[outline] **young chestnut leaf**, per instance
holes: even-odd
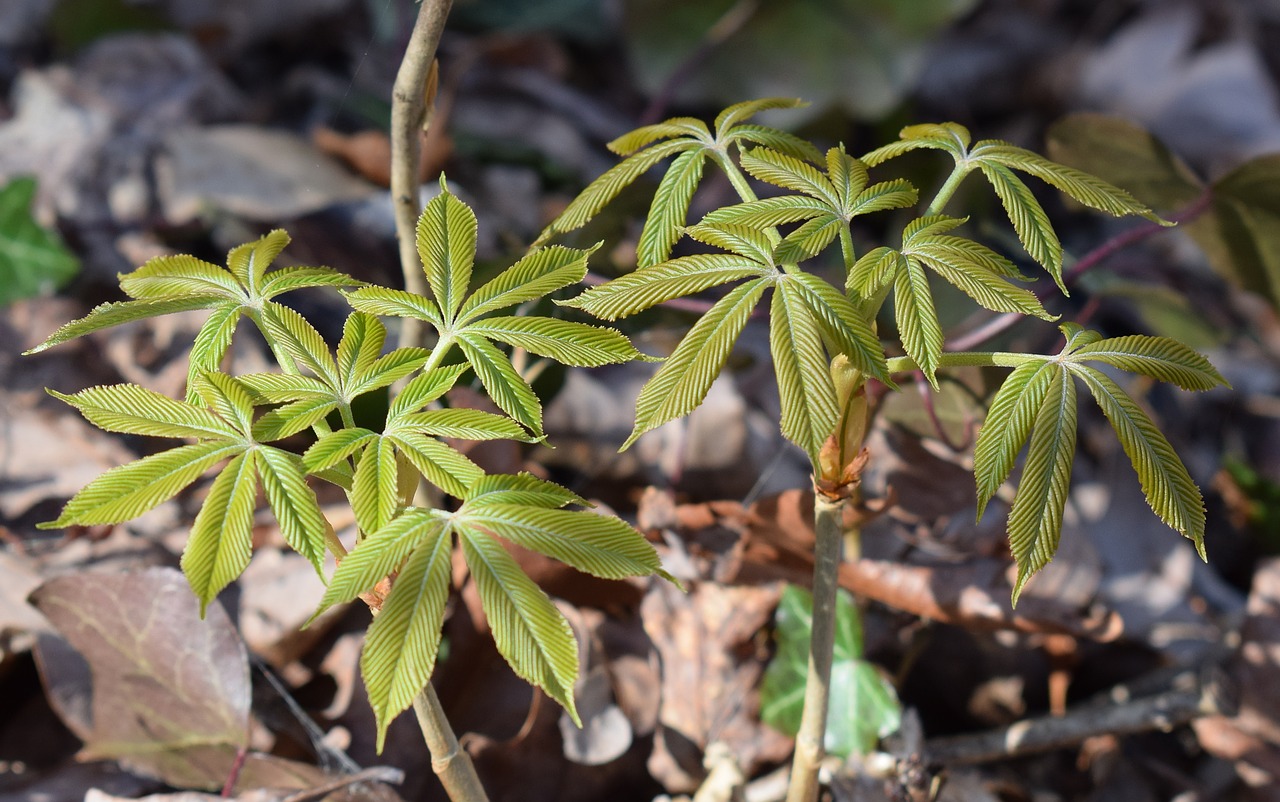
[[[39,345],[25,353],[32,354],[92,332],[130,322],[175,312],[208,309],[214,312],[201,327],[189,357],[188,402],[195,401],[194,380],[198,374],[217,370],[232,340],[238,321],[246,315],[261,328],[264,316],[283,307],[271,299],[294,289],[327,286],[342,288],[359,286],[363,283],[337,271],[321,267],[266,269],[290,240],[283,230],[274,230],[258,240],[230,250],[226,268],[186,255],[157,257],[130,273],[119,276],[122,289],[134,300],[101,304],[84,317],[62,326]]]
[[[535,245],[549,241],[553,236],[580,228],[593,218],[624,189],[662,160],[676,156],[661,180],[651,204],[637,248],[637,265],[642,268],[666,261],[685,224],[691,200],[703,176],[705,160],[712,159],[725,169],[736,170],[725,158],[731,146],[743,147],[747,143],[765,147],[797,160],[821,163],[822,155],[812,144],[789,133],[764,126],[745,124],[745,120],[767,109],[795,108],[804,105],[798,100],[770,98],[737,104],[722,111],[716,120],[714,133],[702,121],[691,118],[676,118],[638,129],[611,142],[610,149],[627,157],[593,182],[543,231]]]
[[[969,131],[957,123],[911,125],[900,132],[900,141],[878,148],[863,156],[862,160],[869,168],[916,149],[943,150],[953,157],[962,178],[974,169],[981,171],[998,196],[1020,240],[1030,256],[1048,271],[1065,295],[1067,291],[1062,279],[1062,247],[1044,209],[1014,170],[1037,177],[1085,206],[1116,216],[1138,215],[1163,225],[1171,225],[1127,192],[1085,172],[1052,161],[1031,151],[1000,140],[982,140],[972,145]]]
[[[1028,453],[1008,523],[1009,541],[1019,570],[1012,597],[1015,603],[1028,578],[1047,563],[1057,549],[1074,454],[1077,415],[1075,381],[1080,378],[1108,419],[1138,475],[1146,501],[1161,520],[1192,541],[1203,559],[1205,518],[1201,493],[1167,440],[1139,405],[1109,376],[1086,363],[1098,361],[1199,391],[1227,384],[1203,356],[1169,338],[1136,336],[1105,339],[1072,323],[1061,326],[1068,343],[1057,357],[1030,357],[1010,374],[994,399],[974,450],[979,515],[1009,475],[1019,452],[1029,440]]]

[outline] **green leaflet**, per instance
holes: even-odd
[[[805,450],[813,463],[817,465],[819,450],[834,428],[838,413],[834,387],[830,377],[827,357],[822,344],[818,326],[808,306],[792,282],[784,278],[778,282],[773,297],[770,318],[770,343],[781,400],[781,430],[785,437]]]
[[[1013,588],[1012,600],[1015,605],[1026,581],[1052,558],[1058,547],[1064,507],[1070,487],[1070,477],[1075,448],[1077,414],[1076,393],[1073,381],[1066,371],[1059,369],[1054,372],[1033,424],[1026,462],[1008,521],[1010,547],[1018,566],[1018,575]]]
[[[679,155],[664,175],[655,193],[637,249],[637,263],[639,267],[646,267],[667,260],[685,222],[692,197],[702,177],[704,162],[703,153],[697,150],[689,150]]]
[[[735,341],[745,326],[754,307],[770,282],[766,279],[757,279],[738,286],[721,299],[695,324],[658,371],[644,386],[637,399],[634,430],[621,448],[626,449],[642,434],[667,422],[687,414],[699,405],[723,367]]]
[[[1167,440],[1141,408],[1109,377],[1096,369],[1070,363],[1071,372],[1083,379],[1114,429],[1139,478],[1145,498],[1157,516],[1169,526],[1193,541],[1201,558],[1207,560],[1204,544],[1205,514],[1203,500],[1197,487]]]
[[[193,591],[201,603],[201,616],[218,593],[243,572],[251,557],[253,517],[257,493],[255,455],[252,450],[233,457],[214,481],[194,523],[181,559],[181,566]]]
[[[370,441],[357,461],[350,500],[357,524],[362,532],[377,532],[390,521],[400,504],[398,470],[393,443],[385,438],[379,437]]]
[[[468,503],[458,515],[460,526],[479,529],[556,559],[579,570],[599,577],[617,579],[633,576],[666,575],[653,548],[639,532],[620,519],[591,512],[540,508],[524,504],[487,502],[482,504]]]
[[[363,287],[344,294],[351,306],[358,311],[370,314],[420,319],[431,323],[438,328],[443,327],[443,319],[438,306],[432,300],[406,291],[380,287]]]
[[[321,512],[314,492],[305,481],[305,470],[299,457],[271,446],[259,446],[256,451],[260,480],[268,502],[279,524],[282,536],[293,549],[308,559],[323,579],[322,569],[325,550],[325,536],[327,524]]]
[[[901,131],[901,141],[876,149],[862,158],[866,165],[876,165],[915,149],[930,149],[946,151],[955,159],[957,173],[960,177],[975,169],[980,170],[994,189],[1027,252],[1051,274],[1062,290],[1062,248],[1043,209],[1025,184],[1014,174],[1015,170],[1037,177],[1086,206],[1117,216],[1134,214],[1165,225],[1170,225],[1127,192],[1084,172],[1052,161],[1031,151],[997,140],[984,140],[970,146],[970,134],[964,127],[954,123],[909,126]]]
[[[459,533],[466,560],[500,652],[518,675],[540,688],[564,707],[576,724],[581,725],[574,701],[573,690],[578,671],[578,646],[569,624],[542,590],[524,574],[516,562],[493,537],[475,529],[461,528]]]
[[[441,533],[445,527],[445,522],[439,513],[421,508],[411,508],[402,512],[381,529],[370,533],[350,552],[341,560],[330,581],[316,612],[309,620],[308,624],[333,605],[350,602],[398,569],[406,557],[424,541]]]
[[[904,350],[916,363],[934,388],[938,387],[935,372],[942,354],[943,336],[934,305],[926,274],[918,261],[906,259],[904,268],[897,272],[894,285],[895,319]]]
[[[361,659],[361,669],[371,705],[375,713],[378,731],[377,749],[380,753],[384,745],[387,728],[394,717],[411,705],[413,699],[429,682],[438,653],[450,581],[450,558],[452,539],[442,527],[430,527],[420,537],[421,543],[404,564],[379,615],[370,626]]]
[[[544,317],[500,317],[481,320],[470,325],[469,331],[491,339],[524,349],[539,356],[551,358],[563,364],[586,367],[594,367],[646,358],[633,347],[628,339],[614,329]]]
[[[277,229],[270,232],[258,240],[235,247],[229,251],[227,261],[228,268],[241,285],[251,290],[260,285],[269,266],[290,242],[290,238],[285,231]]]
[[[248,434],[253,423],[253,402],[251,394],[232,377],[225,374],[215,373],[205,373],[197,376],[193,388],[204,404],[233,426],[239,432]]]
[[[477,240],[477,222],[474,214],[468,206],[450,193],[442,178],[440,185],[440,193],[427,203],[419,217],[416,229],[416,245],[429,286],[444,317],[449,320],[456,314],[469,287]]]
[[[500,409],[525,426],[539,438],[543,437],[541,404],[530,386],[513,366],[509,358],[487,340],[478,336],[463,336],[458,338],[458,345],[483,385],[488,395]]]
[[[451,495],[461,498],[465,497],[468,489],[483,475],[482,470],[465,456],[450,446],[416,432],[403,431],[388,434],[387,438],[396,445],[397,450],[430,482]]]
[[[735,254],[704,254],[677,258],[662,264],[640,269],[607,283],[587,290],[575,298],[561,303],[606,320],[614,320],[632,315],[668,300],[692,294],[739,279],[764,276],[768,270],[767,266]]]
[[[170,498],[192,483],[217,463],[245,450],[245,444],[213,441],[175,448],[108,470],[77,493],[65,506],[60,516],[54,521],[40,524],[39,529],[60,528],[75,525],[113,524],[136,518]]]
[[[982,516],[986,506],[1009,476],[1018,454],[1030,433],[1037,412],[1058,369],[1050,362],[1033,360],[1019,366],[1008,376],[993,400],[978,436],[974,453],[974,471],[977,488],[978,518]]]
[[[303,465],[310,474],[332,467],[366,446],[371,438],[377,437],[377,434],[367,429],[359,428],[345,428],[322,436],[306,450],[303,456]]]
[[[529,301],[541,299],[553,292],[582,280],[587,273],[587,260],[593,250],[580,250],[554,246],[534,250],[475,291],[464,303],[458,314],[458,322],[470,322],[483,315]]]
[[[543,244],[557,234],[569,232],[584,226],[624,189],[666,158],[676,156],[659,184],[637,248],[639,267],[646,267],[666,260],[686,218],[690,202],[702,178],[704,161],[710,159],[723,169],[736,173],[736,168],[725,157],[731,147],[751,143],[771,148],[782,158],[821,162],[821,154],[808,142],[785,132],[759,125],[745,124],[746,120],[763,110],[796,107],[799,101],[772,98],[737,104],[726,109],[717,117],[714,136],[703,122],[690,118],[673,118],[658,124],[643,127],[610,142],[611,151],[628,156],[590,184],[570,204],[540,235],[535,245]]]
[[[388,420],[391,421],[404,414],[416,411],[441,397],[456,384],[459,377],[468,369],[466,365],[454,365],[435,369],[420,374],[406,384],[391,402],[388,412]]]
[[[158,437],[235,439],[241,436],[240,432],[207,409],[173,400],[138,385],[95,386],[70,396],[49,390],[51,395],[75,407],[90,422],[107,431]]]
[[[1096,341],[1076,349],[1072,352],[1073,360],[1086,360],[1102,362],[1125,370],[1179,386],[1184,389],[1201,391],[1227,385],[1226,381],[1207,359],[1190,348],[1170,338],[1132,335]]]
[[[223,305],[215,308],[198,332],[189,356],[187,402],[194,402],[197,398],[194,388],[194,384],[199,374],[218,370],[232,342],[240,316],[240,308],[232,305]]]
[[[560,485],[540,479],[528,473],[486,475],[473,484],[464,495],[470,508],[477,509],[488,504],[512,504],[550,509],[555,509],[571,504],[587,507],[592,506],[588,501]]]
[[[844,354],[861,373],[879,380],[890,386],[894,386],[888,374],[883,347],[867,319],[861,315],[848,298],[826,282],[798,269],[787,269],[785,280],[791,282],[791,288],[809,307],[831,352]]]
[[[86,316],[63,325],[40,344],[24,352],[24,355],[36,354],[54,346],[93,332],[119,325],[161,315],[214,307],[222,301],[221,297],[206,294],[156,299],[149,299],[106,303],[98,305]]]
[[[350,387],[355,383],[357,376],[367,373],[374,363],[380,357],[386,338],[386,329],[375,316],[366,313],[354,312],[347,317],[344,324],[342,336],[337,349],[336,360],[337,373],[344,387]]]
[[[338,394],[341,386],[333,356],[319,332],[300,314],[288,307],[273,303],[262,308],[261,316],[264,332],[270,342],[283,349],[299,367],[305,368]]]
[[[478,410],[462,408],[451,408],[407,414],[397,417],[392,425],[388,425],[388,433],[417,432],[423,434],[467,440],[488,440],[507,439],[529,442],[533,441],[524,428],[510,418]]]

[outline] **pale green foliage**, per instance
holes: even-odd
[[[109,432],[183,439],[183,444],[108,471],[72,498],[52,526],[124,522],[148,511],[215,471],[181,561],[204,607],[243,571],[250,557],[255,508],[261,492],[287,542],[320,570],[329,549],[341,560],[317,613],[362,596],[382,608],[369,631],[361,664],[382,747],[388,725],[427,684],[436,663],[451,584],[454,545],[459,543],[500,651],[518,674],[544,690],[578,720],[572,693],[580,661],[573,631],[552,602],[520,568],[502,542],[532,550],[599,577],[668,576],[643,535],[619,519],[596,514],[573,492],[530,476],[489,476],[448,440],[543,440],[542,406],[511,350],[580,367],[646,359],[615,329],[531,313],[535,304],[584,279],[591,251],[547,244],[553,236],[582,227],[649,168],[669,159],[638,243],[638,269],[559,303],[610,321],[707,290],[721,291],[641,390],[628,444],[699,406],[755,314],[768,318],[770,349],[780,391],[782,432],[819,466],[834,453],[855,459],[863,431],[850,405],[872,378],[894,389],[892,370],[920,369],[929,379],[954,364],[997,364],[1015,368],[995,398],[974,452],[978,503],[984,508],[1012,472],[1024,446],[1027,456],[1009,520],[1009,539],[1020,570],[1013,597],[1056,550],[1075,446],[1077,379],[1088,389],[1117,433],[1156,515],[1203,548],[1204,513],[1199,491],[1153,421],[1097,363],[1202,391],[1224,382],[1204,358],[1166,337],[1103,337],[1065,325],[1068,344],[1058,356],[947,354],[930,279],[944,280],[989,310],[1053,319],[1010,260],[955,232],[967,221],[940,213],[956,184],[975,169],[991,181],[1027,251],[1061,283],[1062,250],[1043,210],[1014,170],[1040,178],[1084,204],[1114,214],[1154,215],[1118,188],[1004,142],[977,142],[958,124],[912,126],[897,142],[855,159],[842,146],[823,151],[789,133],[745,122],[764,109],[795,108],[797,101],[769,99],[730,106],[711,126],[683,117],[639,129],[610,144],[625,159],[582,191],[521,260],[473,288],[478,223],[470,208],[444,186],[421,214],[415,238],[430,296],[365,284],[323,267],[268,268],[289,240],[281,231],[230,251],[225,268],[188,256],[161,257],[120,278],[130,300],[104,305],[60,329],[33,352],[120,323],[191,309],[210,310],[192,348],[186,399],[174,400],[137,386],[94,387],[62,398]],[[916,148],[951,153],[956,170],[927,210],[905,223],[900,245],[856,253],[851,222],[874,212],[903,212],[919,202],[916,188],[901,179],[873,182],[869,169]],[[306,318],[273,298],[291,289],[338,287],[353,308],[333,349]],[[240,318],[247,316],[264,335],[282,372],[232,376],[223,366]],[[345,490],[360,534],[350,555],[337,541],[309,483],[317,478]],[[687,226],[688,209],[709,164],[727,175],[741,200]],[[433,346],[389,349],[381,316],[416,318],[433,330]],[[449,391],[472,376],[504,415],[451,406]],[[887,359],[875,318],[892,292],[901,358]],[[834,285],[807,266],[839,240],[843,277]],[[414,502],[422,479],[458,500],[434,510]],[[386,395],[385,417],[357,423],[354,403]],[[770,184],[780,194],[758,199],[748,177]],[[682,235],[703,251],[670,258]]]
[[[999,140],[984,140],[972,145],[969,131],[956,123],[911,125],[901,131],[900,140],[872,151],[863,157],[863,162],[871,167],[915,149],[942,150],[952,155],[960,178],[975,169],[981,171],[999,197],[1018,236],[1029,255],[1048,270],[1065,294],[1066,289],[1062,282],[1062,248],[1045,211],[1024,182],[1015,174],[1015,170],[1041,179],[1084,205],[1116,216],[1135,214],[1164,224],[1150,209],[1123,190],[1082,171],[1053,162],[1033,152]]]
[[[411,704],[434,670],[451,583],[453,541],[460,540],[500,650],[520,675],[544,689],[577,719],[572,694],[578,671],[577,646],[567,622],[499,542],[504,539],[607,579],[666,574],[644,536],[619,519],[563,507],[588,503],[565,489],[529,476],[488,476],[450,442],[500,439],[530,442],[541,439],[541,404],[500,344],[573,365],[595,366],[643,357],[613,329],[548,317],[498,313],[538,299],[584,278],[589,252],[554,246],[537,249],[479,288],[471,288],[477,225],[471,209],[445,190],[423,210],[416,241],[432,297],[365,285],[347,295],[354,308],[334,349],[303,315],[270,299],[289,289],[316,286],[352,287],[361,284],[326,268],[266,268],[288,241],[282,231],[231,251],[226,269],[187,256],[164,257],[121,278],[134,300],[105,306],[58,331],[35,351],[116,324],[169,312],[203,308],[212,310],[193,347],[189,396],[180,402],[135,385],[90,388],[74,395],[55,394],[107,431],[191,441],[106,472],[70,500],[53,526],[117,523],[142,515],[218,468],[192,529],[181,565],[204,609],[250,562],[255,509],[261,492],[273,512],[285,541],[320,570],[329,547],[342,559],[319,609],[352,600],[392,576],[396,578],[368,635],[361,664],[382,747],[388,723]],[[240,317],[248,316],[263,333],[284,372],[233,376],[219,370]],[[338,547],[307,477],[333,482],[346,491],[361,536],[350,555]],[[433,348],[388,348],[380,314],[424,318],[439,335]],[[446,394],[468,373],[474,374],[506,415],[447,405]],[[414,492],[422,478],[463,502],[454,513],[414,505]],[[353,403],[376,392],[388,393],[385,418],[377,428],[356,425]],[[302,455],[269,444],[296,437],[311,438]],[[464,362],[444,365],[451,354]]]
[[[1164,222],[1125,191],[1080,171],[997,139],[973,142],[968,130],[955,123],[917,125],[902,129],[900,140],[855,159],[840,145],[825,152],[744,137],[755,147],[712,151],[742,116],[762,108],[748,104],[728,109],[717,119],[715,135],[700,121],[681,117],[640,129],[612,143],[627,159],[590,185],[542,237],[584,225],[629,183],[669,155],[680,153],[661,179],[640,244],[639,268],[563,303],[610,321],[630,316],[664,302],[724,286],[728,290],[697,320],[638,396],[634,429],[624,448],[645,432],[692,411],[702,402],[759,302],[769,293],[770,350],[780,392],[782,433],[808,453],[817,471],[819,452],[835,433],[839,412],[828,366],[836,355],[846,357],[860,378],[890,382],[884,351],[872,323],[891,294],[899,346],[936,389],[938,372],[949,364],[932,279],[945,281],[988,310],[1054,320],[1012,261],[980,243],[954,233],[968,221],[941,213],[959,182],[976,169],[991,183],[1028,254],[1062,287],[1062,248],[1043,207],[1017,173],[1036,177],[1084,205],[1114,215],[1133,214]],[[1129,336],[1102,341],[1073,330],[1071,345],[1057,358],[1003,355],[1001,363],[1016,368],[998,394],[976,448],[975,472],[980,510],[1008,478],[1024,445],[1030,442],[1020,490],[1010,515],[1009,534],[1019,573],[1013,596],[1056,551],[1075,447],[1075,378],[1083,380],[1115,428],[1157,516],[1202,547],[1204,517],[1199,493],[1161,433],[1118,385],[1085,361],[1099,362],[1200,391],[1223,381],[1203,358],[1172,340]],[[901,155],[919,149],[946,151],[954,160],[953,173],[925,212],[904,225],[899,247],[874,247],[858,258],[850,222],[864,214],[908,208],[919,200],[916,188],[900,178],[874,183],[869,170]],[[683,233],[716,251],[668,258],[701,171],[693,154],[707,151],[728,176],[743,202],[713,210]],[[838,240],[845,271],[843,292],[805,269],[805,262],[821,256]],[[757,198],[746,175],[781,189],[783,194]]]
[[[1075,447],[1077,413],[1075,379],[1082,380],[1112,425],[1139,478],[1146,499],[1160,520],[1193,541],[1203,558],[1205,517],[1201,494],[1165,437],[1141,408],[1111,377],[1086,363],[1094,360],[1174,383],[1186,389],[1210,389],[1226,382],[1201,355],[1168,338],[1133,336],[1104,339],[1073,324],[1062,325],[1068,343],[1055,358],[1027,356],[1025,362],[1013,371],[996,395],[975,447],[975,472],[980,513],[1008,477],[1023,446],[1027,443],[1027,458],[1008,523],[1010,543],[1020,571],[1014,590],[1015,601],[1027,579],[1049,561],[1057,547]]]

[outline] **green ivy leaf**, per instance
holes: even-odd
[[[12,179],[0,192],[0,305],[7,305],[17,300],[46,294],[65,285],[79,272],[80,260],[65,245],[55,230],[42,227],[30,213],[36,190],[36,181],[28,176]]]
[[[897,730],[901,720],[901,706],[893,687],[874,666],[863,659],[862,635],[858,612],[850,595],[842,589],[837,598],[835,643],[828,699],[828,723],[823,747],[830,753],[845,758],[852,754],[868,754],[880,740]],[[789,585],[783,592],[776,618],[777,651],[766,671],[761,689],[761,718],[767,724],[788,735],[798,733],[802,713],[812,626],[812,597],[809,591]]]

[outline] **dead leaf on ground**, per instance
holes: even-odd
[[[85,573],[48,580],[31,595],[33,603],[84,660],[87,673],[69,670],[66,651],[56,656],[41,646],[36,655],[52,699],[60,696],[59,687],[74,682],[87,705],[75,715],[59,711],[85,742],[82,759],[117,759],[129,769],[155,776],[180,787],[218,788],[226,781],[237,750],[247,744],[250,695],[247,653],[221,606],[211,604],[206,620],[200,620],[198,604],[180,571],[156,568],[129,573]]]
[[[757,638],[768,626],[780,597],[782,584],[731,587],[709,582],[695,583],[686,594],[666,582],[654,582],[641,605],[644,626],[662,659],[662,701],[657,739],[649,763],[650,773],[673,793],[694,792],[704,778],[703,751],[713,740],[727,743],[749,775],[765,764],[784,760],[791,751],[792,740],[760,723],[758,713],[758,688],[767,657],[767,646]]]

